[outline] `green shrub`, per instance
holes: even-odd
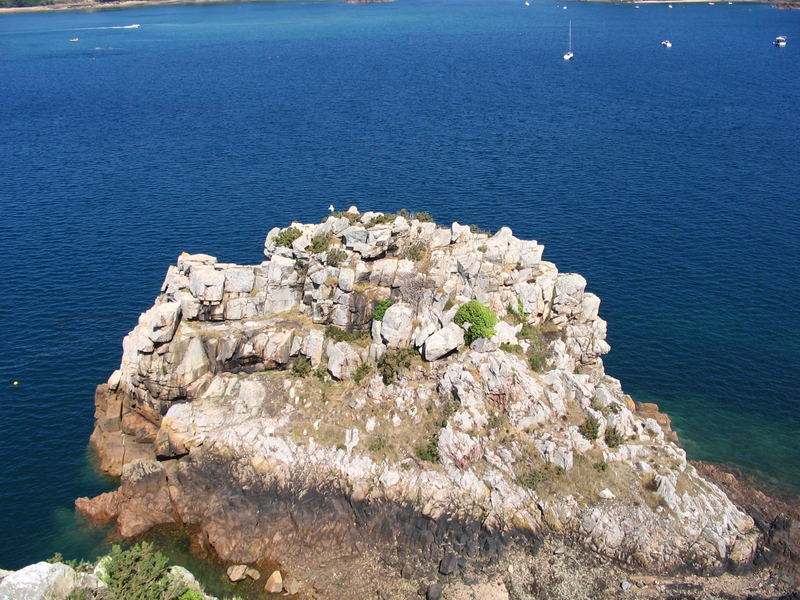
[[[295,271],[300,279],[304,279],[307,275],[309,267],[308,262],[300,260],[295,260],[294,267]]]
[[[593,441],[597,439],[599,435],[600,422],[595,416],[589,415],[584,422],[584,423],[579,426],[579,431],[587,440]]]
[[[347,254],[344,250],[336,248],[328,250],[326,257],[326,263],[330,266],[337,266],[343,262],[347,259]]]
[[[371,372],[371,368],[368,363],[364,362],[359,365],[354,373],[353,378],[356,384],[360,384],[363,379]]]
[[[79,560],[65,559],[61,553],[57,552],[51,557],[45,560],[49,563],[61,563],[80,573],[90,573],[95,565],[91,562],[83,560]]]
[[[500,349],[506,352],[517,354],[522,354],[523,351],[521,346],[517,344],[503,343],[500,345]]]
[[[467,322],[471,324],[465,335],[466,344],[470,344],[475,340],[483,337],[490,338],[496,333],[494,327],[498,321],[496,314],[488,307],[475,300],[471,300],[459,308],[454,318],[454,322],[458,325],[462,325]]]
[[[304,355],[299,355],[294,361],[291,371],[292,376],[299,378],[304,378],[310,375],[312,370],[312,364],[309,358]]]
[[[367,228],[370,228],[376,225],[393,222],[396,219],[397,215],[390,213],[384,213],[372,218],[366,225]]]
[[[160,552],[154,550],[152,543],[142,542],[124,551],[119,545],[114,545],[105,564],[106,573],[104,579],[112,596],[118,600],[174,600],[187,590],[185,584],[172,580],[167,569],[168,558]]]
[[[345,341],[346,342],[351,342],[364,339],[371,334],[367,331],[357,331],[349,332],[332,325],[328,325],[325,330],[325,336],[337,342]]]
[[[418,242],[413,244],[406,250],[405,254],[405,258],[409,259],[413,261],[417,262],[421,260],[425,257],[427,248],[426,244],[422,242]]]
[[[393,383],[405,370],[409,368],[413,359],[419,357],[419,353],[416,349],[410,348],[397,349],[387,350],[380,359],[377,364],[378,370],[382,375],[384,384],[389,385]]]
[[[413,218],[421,222],[435,222],[431,214],[422,210],[421,212],[417,212],[413,213]]]
[[[383,449],[387,446],[387,440],[382,436],[377,436],[371,440],[368,446],[368,450],[375,452],[379,451]]]
[[[429,462],[439,462],[440,456],[438,445],[439,432],[436,432],[425,444],[415,448],[415,454],[420,459]]]
[[[380,321],[382,320],[384,316],[386,311],[392,304],[391,298],[387,298],[376,303],[373,313],[373,320]]]
[[[332,216],[338,218],[344,217],[344,218],[348,219],[351,224],[355,224],[359,221],[361,217],[361,213],[353,213],[346,211],[339,211],[339,212],[332,213],[331,217]]]
[[[94,600],[94,596],[90,590],[85,588],[75,588],[66,596],[65,600]]]
[[[531,470],[518,476],[516,480],[518,485],[527,489],[535,490],[546,478],[545,474],[541,471],[537,470]]]
[[[448,299],[444,305],[444,311],[447,311],[451,309],[455,304],[454,300],[452,298],[448,298]]]
[[[313,236],[311,241],[310,248],[312,253],[315,254],[326,252],[329,248],[330,243],[333,237],[330,233]]]
[[[488,246],[484,244],[477,248],[478,251],[484,253],[488,251]]]
[[[290,227],[284,230],[283,230],[274,238],[276,246],[281,247],[291,247],[293,242],[301,236],[302,234],[300,230],[294,227]]]
[[[625,438],[622,434],[615,426],[606,430],[604,438],[606,443],[610,449],[617,448],[625,442]]]
[[[608,463],[605,461],[596,462],[593,466],[594,469],[599,472],[603,472],[607,471],[608,467]]]
[[[179,598],[179,600],[205,600],[205,596],[202,594],[194,590],[186,590]]]
[[[524,304],[522,300],[518,298],[517,306],[509,305],[507,308],[507,313],[513,318],[511,319],[519,323],[525,323],[530,315],[530,313],[526,312],[524,308]]]
[[[528,362],[531,369],[535,372],[542,372],[546,369],[548,361],[548,357],[544,354],[542,352],[536,351],[529,347],[528,356]]]

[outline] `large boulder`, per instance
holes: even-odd
[[[39,562],[19,570],[4,578],[0,584],[0,599],[5,600],[63,600],[74,590],[76,583],[76,573],[72,568],[60,563]]]
[[[345,342],[340,342],[331,345],[328,349],[328,370],[333,377],[340,380],[351,377],[361,363],[361,359],[349,343]]]
[[[412,306],[404,303],[397,303],[389,307],[386,311],[382,320],[381,331],[381,336],[385,344],[390,348],[404,348],[410,345],[413,329],[413,319],[414,311]]]
[[[464,344],[464,332],[461,327],[452,322],[437,331],[427,338],[424,347],[424,358],[429,361],[433,361],[443,357],[460,346]]]

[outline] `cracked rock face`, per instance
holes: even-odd
[[[182,255],[168,271],[158,299],[124,340],[121,366],[97,391],[93,441],[104,471],[122,478],[117,491],[77,502],[78,508],[98,522],[114,521],[121,535],[133,537],[158,524],[179,523],[196,526],[201,542],[226,560],[244,563],[281,558],[314,546],[356,549],[372,544],[440,561],[443,553],[468,561],[495,560],[509,543],[530,544],[547,529],[601,554],[648,568],[714,570],[751,560],[759,537],[750,517],[738,510],[718,487],[699,476],[675,442],[666,417],[653,405],[638,406],[604,370],[606,324],[598,315],[599,301],[579,274],[560,274],[553,264],[542,260],[543,247],[534,241],[518,240],[507,227],[490,236],[455,223],[447,229],[406,216],[349,212],[316,224],[293,223],[293,241],[276,227],[266,237],[264,263],[246,266],[220,263],[209,255]],[[465,327],[453,322],[459,307],[474,298],[501,317],[493,336],[464,344]],[[391,302],[380,320],[371,318],[377,302]]]

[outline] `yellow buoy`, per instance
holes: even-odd
[[[17,380],[13,381],[13,386],[15,386],[19,385],[19,381],[15,381]]]

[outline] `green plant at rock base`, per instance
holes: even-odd
[[[310,375],[312,370],[312,365],[310,359],[303,355],[299,355],[295,360],[292,366],[291,371],[292,376],[300,378],[304,378]]]
[[[605,441],[609,448],[617,448],[625,442],[625,438],[619,430],[615,427],[610,427],[612,428],[607,429],[604,437]]]
[[[294,227],[290,227],[280,232],[275,238],[274,237],[276,246],[281,247],[291,247],[292,243],[302,235],[301,231]]]
[[[419,357],[419,353],[416,349],[410,348],[397,349],[387,350],[380,359],[377,364],[378,370],[382,374],[384,385],[391,385],[404,371],[410,367],[412,359]]]
[[[605,461],[601,461],[594,464],[593,467],[596,471],[601,472],[605,472],[608,468],[608,463]]]
[[[326,252],[329,248],[329,246],[333,236],[329,233],[314,236],[311,241],[310,248],[312,253],[315,254]]]
[[[507,314],[513,318],[511,319],[517,323],[525,323],[530,315],[530,313],[526,312],[524,308],[524,302],[519,298],[516,307],[510,304],[507,308]]]
[[[83,560],[79,560],[65,559],[61,553],[57,552],[51,557],[45,560],[49,563],[61,563],[80,573],[90,573],[94,566],[91,562]]]
[[[372,369],[368,363],[364,362],[359,365],[356,369],[353,376],[353,380],[358,384],[370,373]]]
[[[338,218],[346,218],[352,224],[353,224],[359,221],[361,217],[361,213],[354,213],[347,211],[341,211],[332,213],[331,217]]]
[[[368,331],[357,331],[349,332],[332,325],[328,325],[325,330],[325,337],[331,339],[337,342],[351,342],[367,338],[370,335]]]
[[[345,250],[339,249],[332,249],[327,252],[326,259],[326,263],[330,266],[337,266],[341,263],[347,259],[347,254]]]
[[[393,304],[390,298],[387,298],[376,303],[373,313],[373,319],[380,322],[383,318],[387,309]]]
[[[295,260],[294,267],[295,271],[300,279],[304,279],[307,275],[309,266],[308,262],[300,260]]]
[[[417,212],[413,213],[413,218],[421,222],[435,222],[431,214],[422,210],[421,212]]]
[[[179,598],[179,600],[205,600],[205,596],[202,594],[194,590],[186,590]]]
[[[589,415],[582,425],[579,426],[579,431],[587,440],[593,441],[597,439],[599,435],[599,430],[600,424],[598,419],[593,415]]]
[[[89,589],[81,588],[75,588],[66,596],[65,600],[94,600],[94,596]]]
[[[492,235],[491,231],[487,230],[484,229],[477,225],[473,224],[469,225],[469,226],[471,233],[476,234],[484,234],[490,236]]]
[[[451,309],[455,304],[454,300],[452,298],[448,298],[444,306],[444,310],[447,311]]]
[[[382,436],[377,436],[369,443],[368,448],[371,451],[375,452],[379,451],[383,449],[387,446],[387,440]]]
[[[454,318],[454,322],[460,326],[467,322],[471,324],[465,335],[466,343],[470,344],[475,340],[483,337],[490,338],[496,333],[494,327],[498,321],[496,314],[488,307],[475,300],[470,300],[459,308]]]
[[[426,444],[415,448],[415,454],[419,459],[430,462],[438,462],[440,459],[440,455],[438,445],[439,432],[436,432],[428,441]]]
[[[500,349],[506,352],[517,354],[522,354],[523,352],[522,347],[517,344],[503,343],[500,345]]]
[[[488,251],[488,246],[484,244],[477,248],[478,251],[484,253]]]
[[[420,261],[425,256],[427,247],[424,243],[418,242],[413,244],[406,250],[405,254],[405,258],[409,259],[416,262]]]
[[[538,470],[531,470],[517,477],[517,484],[527,489],[535,490],[546,478],[544,473]]]
[[[105,564],[106,574],[104,579],[113,597],[118,600],[176,600],[186,589],[185,584],[172,580],[167,569],[168,561],[166,556],[155,550],[152,543],[142,542],[124,551],[119,545],[114,545]]]

